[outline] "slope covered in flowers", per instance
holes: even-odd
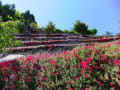
[[[20,58],[19,57],[17,61],[4,62],[0,63],[0,87],[2,88],[6,88],[12,90],[16,89],[19,90],[23,89],[30,90],[42,90],[40,89],[47,90],[97,90],[119,90],[120,88],[120,41],[116,41],[118,42],[114,42],[105,44],[96,44],[93,46],[89,46],[77,47],[71,51],[67,51],[63,52],[60,54],[39,54],[38,56],[30,55],[26,57]]]

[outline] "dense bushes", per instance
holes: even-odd
[[[13,33],[17,33],[21,32],[21,30],[22,24],[20,28],[19,24],[20,26],[21,22],[17,21],[9,21],[7,22],[0,22],[0,52],[3,52],[5,48],[9,47],[18,46],[22,46],[23,45],[21,41],[15,41],[15,39],[13,35]]]

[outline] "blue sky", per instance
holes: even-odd
[[[25,12],[26,10],[30,10],[31,13],[33,13],[39,26],[42,27],[47,25],[49,21],[53,21],[53,22],[56,26],[56,28],[59,28],[63,30],[66,29],[70,30],[73,26],[76,21],[77,20],[81,20],[79,21],[84,22],[88,25],[89,29],[96,28],[98,31],[97,35],[104,35],[106,31],[113,32],[113,34],[119,33],[120,31],[119,26],[120,26],[118,22],[120,19],[120,12],[119,14],[120,6],[120,0],[1,0],[3,4],[15,4],[17,10],[19,10],[19,12]]]

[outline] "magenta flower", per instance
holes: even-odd
[[[57,76],[58,74],[58,72],[54,72],[54,75]]]
[[[40,68],[41,72],[44,68],[42,65]]]
[[[89,90],[89,88],[84,89],[87,90]]]
[[[43,77],[43,80],[46,81],[47,80],[46,77]]]
[[[51,66],[52,65],[53,65],[57,62],[52,59],[50,61]]]
[[[71,79],[68,83],[70,86],[72,82],[72,81]]]
[[[87,67],[88,62],[87,61],[83,61],[79,63],[81,66],[84,71]]]
[[[29,78],[24,81],[29,82],[30,82],[30,79]]]
[[[73,90],[73,88],[69,87],[69,90]]]
[[[84,74],[84,78],[86,79],[87,78],[87,74]]]
[[[119,60],[117,59],[113,59],[113,63],[114,65],[118,65],[119,64]]]
[[[78,75],[77,74],[76,79],[79,79],[81,77]]]
[[[75,67],[78,68],[78,64],[75,64]]]
[[[32,61],[34,56],[35,55],[30,55],[26,57],[27,62],[28,61]]]

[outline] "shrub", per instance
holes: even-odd
[[[57,28],[56,30],[55,28],[55,32],[58,33],[63,33],[63,31],[62,30]]]
[[[62,31],[65,33],[70,33],[70,31],[66,30]]]
[[[95,28],[87,31],[87,35],[96,35],[97,31],[97,29]]]
[[[22,45],[23,47],[22,41],[15,41],[15,39],[13,33],[18,33],[19,31],[17,27],[17,25],[18,21],[13,21],[15,22],[11,21],[7,21],[9,22],[0,22],[0,52],[4,52],[5,48],[9,47],[20,46]]]
[[[44,30],[44,31],[46,35],[53,34],[55,31],[55,24],[54,26],[53,22],[49,22],[45,29]]]
[[[34,28],[34,30],[38,29],[38,28],[37,24],[33,22],[33,23],[30,24],[30,28],[33,30]]]
[[[74,25],[73,31],[74,29],[74,31],[79,33],[83,35],[86,35],[87,34],[88,26],[84,23],[80,22],[80,20],[77,20],[75,24]]]
[[[22,22],[17,22],[17,28],[20,33],[23,33],[25,30],[25,24]]]

